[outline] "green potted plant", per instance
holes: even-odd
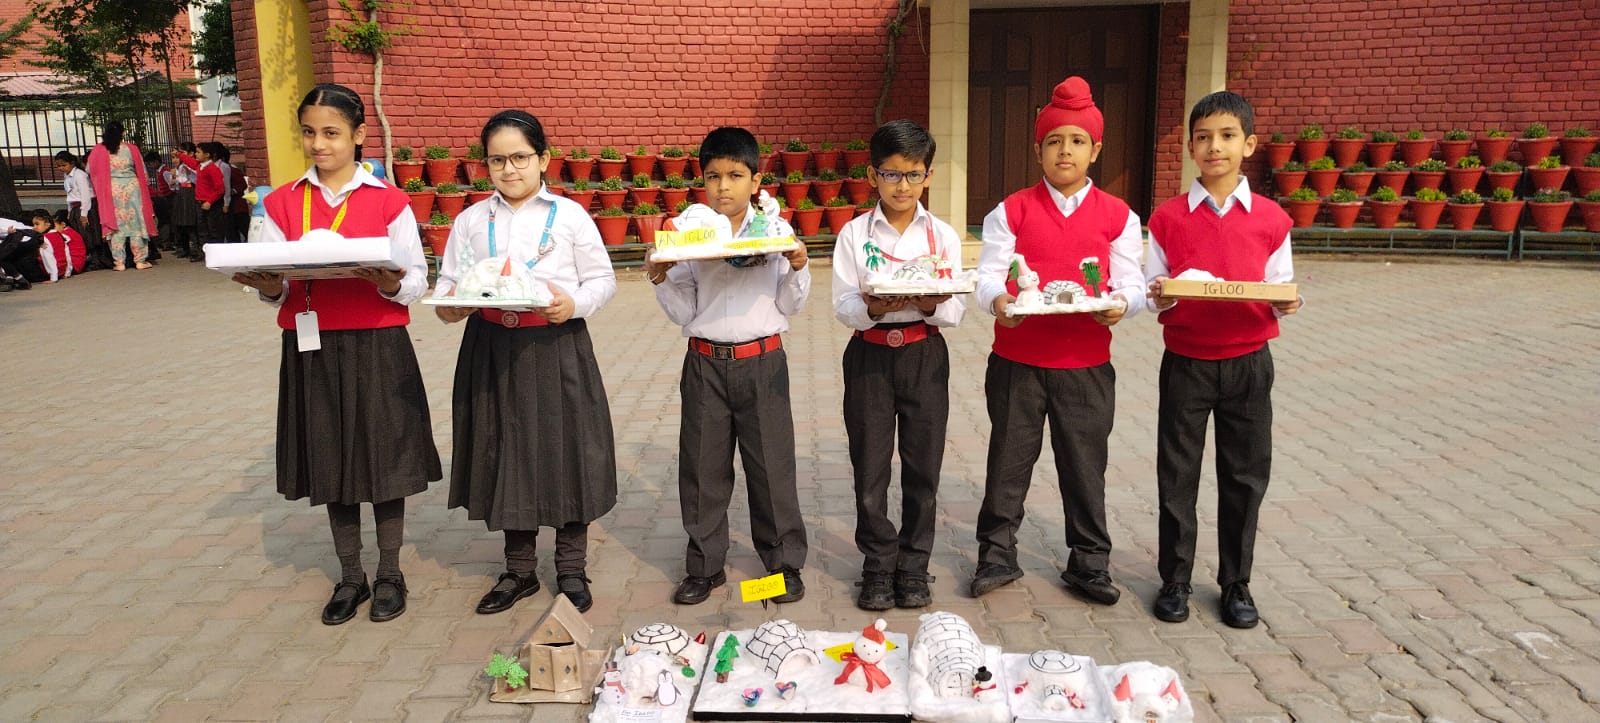
[[[1273,171],[1272,176],[1274,186],[1279,196],[1288,196],[1303,186],[1307,173],[1304,165],[1294,160],[1288,160],[1280,167]]]
[[[485,176],[474,179],[471,183],[470,189],[466,194],[467,204],[470,205],[484,200],[492,196],[494,192],[493,184],[489,178]]]
[[[878,202],[878,198],[873,196],[857,204],[855,213],[857,216],[872,212],[875,209]]]
[[[776,200],[780,208],[780,217],[787,223],[793,224],[794,209],[788,206],[786,202],[783,198],[779,197]]]
[[[1398,191],[1405,190],[1406,181],[1411,171],[1404,160],[1394,159],[1386,163],[1382,168],[1375,171],[1374,184],[1379,188],[1387,186]]]
[[[1334,159],[1329,156],[1323,156],[1313,160],[1307,164],[1307,176],[1306,183],[1321,197],[1329,196],[1338,184],[1339,178],[1342,172],[1338,167]]]
[[[793,206],[795,210],[793,223],[798,236],[809,237],[818,235],[820,229],[822,210],[808,197],[801,197]]]
[[[838,166],[839,152],[831,141],[820,141],[818,150],[813,154],[814,163],[819,174],[825,169],[837,172]]]
[[[823,204],[823,219],[833,234],[838,235],[846,224],[855,216],[855,205],[843,196],[836,195]]]
[[[445,146],[439,145],[431,145],[426,147],[424,153],[426,168],[426,172],[430,185],[437,186],[441,183],[457,181],[457,171],[460,165],[459,159],[451,157],[449,149]]]
[[[566,165],[569,177],[574,181],[582,180],[587,181],[591,178],[594,161],[586,148],[579,147],[571,149],[567,154]]]
[[[1484,174],[1483,163],[1479,157],[1474,155],[1470,155],[1459,158],[1454,167],[1447,169],[1447,176],[1452,194],[1465,190],[1474,190]]]
[[[1546,155],[1540,159],[1536,167],[1529,167],[1527,170],[1532,186],[1537,189],[1550,188],[1562,188],[1570,172],[1570,167],[1562,165],[1560,155]]]
[[[1522,167],[1514,162],[1507,160],[1502,160],[1487,167],[1485,174],[1491,191],[1498,188],[1504,188],[1514,190],[1522,175]]]
[[[460,214],[466,203],[466,193],[456,184],[449,181],[435,185],[436,203],[439,210],[446,214],[452,222]]]
[[[802,171],[796,170],[791,170],[781,183],[783,196],[789,205],[797,207],[800,199],[806,197],[810,187],[810,182],[804,180]]]
[[[660,190],[662,206],[667,209],[674,209],[679,202],[686,200],[689,193],[688,183],[682,175],[674,173],[666,176],[663,181]]]
[[[1526,128],[1521,137],[1517,142],[1517,146],[1522,156],[1522,163],[1530,168],[1539,166],[1541,161],[1552,153],[1559,140],[1550,135],[1549,127],[1542,123],[1533,123]]]
[[[1322,198],[1311,187],[1302,187],[1287,196],[1286,204],[1294,226],[1303,228],[1312,226],[1323,202]]]
[[[1467,154],[1472,143],[1472,136],[1468,131],[1461,129],[1453,129],[1446,132],[1438,143],[1441,158],[1448,167],[1453,167],[1456,162]]]
[[[686,150],[688,158],[688,174],[685,178],[696,179],[701,177],[701,165],[699,159],[699,146],[692,146]]]
[[[1364,163],[1357,161],[1344,168],[1340,183],[1346,188],[1352,191],[1358,196],[1366,195],[1374,179],[1375,172]]]
[[[1441,187],[1445,173],[1449,168],[1443,159],[1434,159],[1430,158],[1424,160],[1411,170],[1411,179],[1416,189],[1429,188],[1437,190]]]
[[[566,197],[577,203],[586,210],[590,208],[597,192],[590,188],[590,182],[585,178],[581,178],[573,181],[566,193]]]
[[[1524,200],[1516,198],[1512,188],[1504,187],[1496,187],[1491,191],[1491,196],[1487,201],[1487,206],[1491,228],[1498,232],[1507,233],[1514,231],[1525,203]]]
[[[469,184],[476,179],[487,175],[487,170],[485,162],[485,151],[483,145],[479,143],[470,143],[465,157],[461,162],[461,167]]]
[[[1470,231],[1474,226],[1478,217],[1484,206],[1482,197],[1471,189],[1459,191],[1452,196],[1446,206],[1451,216],[1453,228],[1458,231]]]
[[[1268,167],[1274,169],[1280,168],[1292,158],[1295,146],[1287,140],[1283,132],[1273,132],[1270,136],[1270,141],[1263,145]]]
[[[1513,140],[1506,131],[1498,128],[1490,128],[1477,139],[1477,154],[1485,163],[1490,164],[1506,158]]]
[[[832,168],[824,168],[818,172],[817,177],[812,182],[811,188],[814,193],[819,204],[825,205],[839,195],[843,181]]]
[[[422,178],[418,176],[407,180],[401,188],[408,196],[411,209],[415,218],[418,223],[426,223],[431,216],[436,193],[433,189],[426,186]]]
[[[625,240],[630,218],[620,206],[602,208],[595,216],[594,220],[601,236],[603,245],[610,246],[621,245]]]
[[[1426,138],[1422,130],[1418,129],[1410,129],[1406,133],[1404,138],[1400,140],[1397,149],[1402,161],[1409,167],[1415,167],[1431,155],[1434,144],[1434,140]]]
[[[546,150],[549,158],[544,174],[546,182],[553,186],[561,182],[562,174],[562,169],[565,161],[562,152],[559,148],[550,147]]]
[[[870,154],[869,147],[866,141],[858,138],[847,142],[842,153],[845,166],[849,168],[859,164],[870,164]]]
[[[602,180],[614,177],[621,177],[623,169],[627,162],[617,148],[610,146],[606,146],[601,149],[599,160],[599,174]]]
[[[680,215],[692,204],[686,199],[685,200],[681,200],[672,206],[672,210],[668,212],[668,218],[675,218]]]
[[[1320,125],[1311,125],[1300,129],[1296,143],[1296,154],[1301,161],[1309,166],[1312,162],[1325,156],[1330,142],[1325,136]]]
[[[1586,231],[1593,233],[1600,233],[1600,188],[1590,192],[1577,201],[1580,211]]]
[[[393,150],[394,159],[393,182],[403,189],[410,180],[422,178],[424,165],[423,161],[414,159],[413,149],[409,146],[399,146]]]
[[[1352,227],[1363,206],[1361,199],[1354,191],[1348,188],[1338,188],[1333,191],[1327,202],[1331,223],[1335,228],[1347,229]]]
[[[858,205],[867,199],[871,193],[871,188],[868,173],[867,165],[863,163],[852,165],[848,170],[848,177],[844,180],[843,187],[844,193],[852,203]]]
[[[633,221],[638,234],[640,243],[651,244],[655,243],[655,235],[660,229],[666,218],[661,209],[653,203],[637,203],[632,210]]]
[[[694,203],[703,204],[709,204],[708,193],[704,186],[704,179],[701,177],[696,177],[690,183],[690,190]]]
[[[1360,129],[1353,126],[1347,126],[1339,130],[1331,141],[1330,155],[1334,158],[1337,166],[1344,169],[1357,161],[1366,142],[1365,135]]]
[[[629,177],[636,177],[641,174],[649,177],[653,172],[656,159],[655,155],[649,153],[645,145],[640,144],[626,157],[629,169]]]
[[[1548,188],[1537,191],[1529,200],[1528,208],[1537,231],[1544,233],[1553,233],[1561,231],[1565,224],[1565,220],[1573,204],[1572,195],[1559,189]]]
[[[1443,213],[1448,197],[1444,192],[1435,188],[1419,188],[1408,203],[1416,229],[1422,230],[1432,230],[1436,228],[1439,220]]]
[[[683,148],[673,145],[663,149],[657,161],[660,167],[663,178],[673,175],[683,176],[689,160]]]
[[[1593,137],[1589,130],[1583,126],[1576,126],[1566,129],[1560,141],[1561,154],[1564,164],[1570,167],[1580,167],[1588,154],[1593,151],[1600,138]]]
[[[610,208],[621,208],[627,193],[621,178],[617,176],[612,176],[604,179],[601,183],[597,192],[602,210]]]
[[[1593,152],[1584,157],[1582,166],[1573,166],[1572,173],[1577,191],[1580,196],[1586,196],[1594,190],[1600,190],[1600,152]]]
[[[1380,229],[1390,229],[1396,226],[1400,215],[1407,204],[1405,200],[1401,198],[1395,187],[1387,186],[1379,186],[1367,200],[1367,205],[1371,212],[1374,225]]]
[[[783,165],[783,169],[786,174],[791,174],[797,171],[804,173],[810,158],[811,153],[808,144],[797,138],[793,138],[786,143],[784,148],[780,153]]]
[[[772,144],[758,141],[758,152],[761,172],[765,173],[775,173],[775,157]]]
[[[779,180],[775,173],[769,172],[764,172],[761,176],[759,184],[761,190],[767,191],[770,196],[779,197]]]
[[[1378,130],[1372,132],[1366,145],[1366,151],[1368,158],[1368,164],[1374,168],[1381,168],[1392,160],[1398,140],[1395,134],[1386,130]]]
[[[648,174],[642,173],[633,176],[633,181],[630,190],[635,205],[643,203],[653,205],[659,196],[661,190],[655,186]]]
[[[445,213],[441,211],[432,213],[427,221],[420,225],[423,240],[432,255],[442,257],[445,253],[453,219]]]

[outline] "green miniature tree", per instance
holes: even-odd
[[[823,168],[818,172],[817,177],[818,181],[830,182],[838,180],[840,179],[836,171],[830,168]]]
[[[584,192],[589,190],[590,182],[586,179],[577,179],[573,181],[572,190],[579,192]]]
[[[586,148],[578,147],[570,150],[568,156],[570,159],[581,160],[589,159],[590,155]]]
[[[1563,136],[1567,138],[1587,138],[1591,136],[1590,130],[1583,126],[1575,126],[1564,131]]]
[[[1083,260],[1080,266],[1087,287],[1093,296],[1097,297],[1101,296],[1100,284],[1102,280],[1102,271],[1100,265],[1097,260],[1091,258]]]
[[[633,177],[632,186],[639,189],[646,189],[652,187],[652,182],[650,176],[647,174],[637,174]]]
[[[662,150],[661,156],[664,158],[681,158],[685,156],[685,152],[681,147],[675,146],[669,146]]]
[[[648,155],[647,147],[644,144],[638,145],[631,155],[638,156],[643,156]]]
[[[1279,144],[1287,142],[1285,134],[1281,132],[1273,132],[1270,137],[1270,143]]]
[[[1348,126],[1339,130],[1337,134],[1337,138],[1346,140],[1357,139],[1361,139],[1365,136],[1360,129],[1353,126]]]
[[[663,181],[662,186],[669,189],[683,189],[687,187],[687,183],[682,175],[673,173],[666,176]]]
[[[413,149],[409,146],[399,146],[393,150],[394,161],[410,162],[413,158]]]
[[[767,186],[779,183],[776,175],[770,172],[766,172],[761,174],[760,185]]]
[[[1544,123],[1533,123],[1526,128],[1522,137],[1526,139],[1541,139],[1549,137],[1549,129]]]
[[[1420,129],[1409,129],[1406,133],[1405,138],[1408,140],[1423,140],[1425,137],[1424,132]]]
[[[479,143],[470,143],[465,157],[470,160],[483,160],[485,157],[485,150],[483,145]]]
[[[1502,187],[1498,187],[1492,190],[1491,197],[1493,201],[1502,203],[1514,201],[1515,197],[1513,189]]]
[[[738,651],[738,639],[729,633],[724,639],[716,654],[716,663],[714,669],[717,675],[717,682],[725,683],[733,669],[733,660],[741,655]]]
[[[849,177],[853,179],[866,179],[868,176],[868,168],[866,164],[856,164],[851,166],[848,172]]]
[[[522,687],[526,684],[528,677],[528,671],[524,669],[516,658],[509,658],[497,653],[493,655],[491,662],[484,672],[492,678],[504,678],[509,688],[514,689]]]

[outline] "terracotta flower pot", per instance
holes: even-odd
[[[1275,190],[1279,196],[1288,196],[1304,185],[1307,171],[1273,171],[1273,179]]]
[[[1303,228],[1312,226],[1323,202],[1319,200],[1304,201],[1293,200],[1287,201],[1289,213],[1293,222],[1293,226]]]
[[[866,179],[860,179],[848,178],[843,180],[843,192],[853,205],[859,205],[867,200],[871,192],[870,182]]]
[[[565,157],[554,157],[549,160],[544,175],[546,180],[550,182],[556,183],[560,182],[562,176],[561,173],[565,163]]]
[[[1517,147],[1521,154],[1523,165],[1531,167],[1537,166],[1541,160],[1553,151],[1560,139],[1552,137],[1537,139],[1518,139]]]
[[[1341,184],[1346,188],[1353,191],[1359,196],[1366,196],[1376,174],[1372,171],[1350,173],[1348,172],[1344,173],[1341,178]]]
[[[628,179],[641,174],[648,176],[652,174],[656,160],[656,156],[651,154],[639,155],[635,155],[629,154],[626,158],[629,170]]]
[[[604,190],[600,190],[595,193],[600,199],[600,210],[604,210],[610,208],[621,208],[628,192],[624,190],[608,191]]]
[[[1470,204],[1460,204],[1451,202],[1446,204],[1451,217],[1453,228],[1458,231],[1470,231],[1475,226],[1476,220],[1483,208],[1484,203]]]
[[[592,206],[593,199],[597,192],[593,190],[580,191],[568,189],[566,195],[571,200],[578,204],[587,211]]]
[[[1547,189],[1558,189],[1562,188],[1571,170],[1570,167],[1563,166],[1555,169],[1549,169],[1529,167],[1527,171],[1532,186],[1534,190]]]
[[[1581,213],[1585,228],[1588,232],[1595,233],[1600,233],[1600,202],[1578,201],[1577,204]]]
[[[824,221],[834,235],[840,234],[845,224],[854,217],[854,205],[834,206],[824,208]]]
[[[620,215],[618,216],[595,216],[594,221],[601,235],[603,245],[611,246],[620,245],[625,241],[627,228],[631,220],[629,216]]]
[[[793,224],[794,213],[794,209],[785,207],[780,210],[780,217],[787,223]]]
[[[485,161],[481,159],[463,159],[461,162],[461,167],[466,179],[469,184],[479,178],[487,176],[487,166]],[[552,161],[553,164],[557,161]]]
[[[693,203],[704,205],[708,204],[709,200],[709,195],[707,190],[703,187],[691,187],[690,191],[693,198]]]
[[[1420,230],[1431,230],[1435,229],[1444,211],[1446,203],[1445,201],[1424,201],[1413,198],[1408,200],[1408,205],[1416,228]]]
[[[545,187],[552,195],[564,197],[567,195],[567,189],[562,186],[550,184],[546,184]]]
[[[873,209],[872,207],[862,206],[858,205],[855,210],[855,216],[860,216],[871,212]]]
[[[819,150],[813,153],[813,160],[818,173],[825,169],[838,171],[838,160],[840,155],[840,151],[836,149],[834,150]]]
[[[1595,168],[1572,166],[1572,174],[1576,188],[1575,195],[1584,196],[1595,190],[1600,190],[1600,168]]]
[[[1309,163],[1327,154],[1327,150],[1330,142],[1327,138],[1315,140],[1294,140],[1297,155],[1302,163]]]
[[[1343,168],[1353,164],[1358,160],[1366,140],[1358,138],[1354,139],[1334,138],[1331,142],[1330,154],[1335,160],[1336,165]]]
[[[1398,194],[1406,191],[1405,184],[1411,172],[1407,169],[1399,171],[1376,171],[1374,181],[1373,188],[1379,188],[1388,187],[1394,189]]]
[[[647,188],[633,188],[629,189],[635,205],[646,203],[654,204],[660,195],[661,189],[657,187],[649,187]]]
[[[1490,227],[1497,232],[1509,233],[1515,229],[1525,203],[1521,198],[1510,201],[1490,201],[1486,203],[1489,214]]]
[[[457,183],[457,171],[460,165],[460,160],[452,158],[444,159],[425,159],[426,171],[429,185],[437,186],[441,183]]]
[[[822,227],[822,208],[810,208],[802,210],[797,208],[794,212],[794,232],[801,236],[815,236]]]
[[[1347,229],[1353,226],[1363,206],[1362,202],[1351,202],[1347,203],[1328,203],[1331,223],[1335,228]]]
[[[480,202],[489,198],[494,194],[494,190],[484,191],[471,190],[466,192],[467,204],[470,205]]]
[[[1327,196],[1331,194],[1338,184],[1342,171],[1336,168],[1324,170],[1308,170],[1306,182],[1319,196]]]
[[[1381,229],[1390,229],[1396,226],[1401,213],[1407,205],[1405,199],[1386,202],[1370,200],[1366,202],[1372,216],[1375,227]]]
[[[602,181],[608,178],[617,177],[622,178],[624,169],[627,164],[627,160],[613,160],[599,159],[597,163],[599,167],[599,174]]]
[[[409,198],[409,203],[414,216],[419,224],[428,222],[431,217],[436,193],[431,189],[419,192],[406,192]]]
[[[1488,184],[1488,190],[1492,193],[1493,189],[1504,188],[1514,190],[1520,180],[1522,175],[1522,171],[1501,172],[1487,171],[1485,174]]]
[[[1367,165],[1377,168],[1389,163],[1393,158],[1395,153],[1397,142],[1368,142],[1365,149],[1368,157]]]
[[[1539,203],[1529,201],[1528,207],[1537,231],[1544,233],[1553,233],[1561,231],[1565,224],[1565,220],[1573,204],[1572,201],[1549,203]]]
[[[776,169],[777,157],[775,153],[765,153],[759,154],[760,173],[777,173]]]
[[[636,215],[632,217],[638,233],[640,243],[651,244],[655,243],[655,235],[661,228],[666,218],[665,214],[652,214],[650,215]]]
[[[806,181],[793,182],[787,181],[782,181],[781,185],[784,198],[789,207],[797,207],[800,201],[806,197],[812,182]]]
[[[452,227],[448,224],[437,225],[423,223],[421,227],[423,240],[428,247],[431,255],[442,257],[446,251],[448,238]]]
[[[1435,190],[1439,190],[1442,185],[1445,174],[1443,171],[1425,171],[1411,170],[1410,177],[1413,187],[1413,193],[1424,188]]]
[[[565,162],[566,171],[571,180],[590,180],[595,161],[591,158],[577,159],[567,158]]]
[[[1486,170],[1479,168],[1450,168],[1446,172],[1452,194],[1466,190],[1475,190]]]
[[[450,194],[436,194],[436,203],[439,211],[446,214],[452,221],[460,214],[466,203],[467,195],[464,191]]]
[[[1437,142],[1440,152],[1440,156],[1447,166],[1453,167],[1458,160],[1468,154],[1472,140],[1441,140]],[[1493,162],[1485,160],[1486,165]]]
[[[769,196],[776,198],[779,196],[780,191],[780,187],[778,183],[774,183],[772,184],[764,185],[760,186],[760,190],[767,192]]]
[[[657,159],[663,178],[676,174],[677,175],[683,176],[689,161],[687,157],[682,156],[678,157],[668,157],[662,156]]]
[[[817,201],[818,205],[824,206],[839,195],[843,181],[841,180],[828,181],[816,180],[811,182],[811,189],[814,194]]]
[[[859,164],[870,164],[870,150],[842,150],[843,163],[845,171]]]
[[[1264,143],[1267,166],[1274,169],[1280,168],[1293,157],[1295,146],[1293,142],[1273,143]]]
[[[778,152],[782,160],[782,167],[785,174],[795,171],[806,172],[811,155],[811,151],[791,151],[785,150]]]
[[[702,172],[700,162],[697,157],[690,157],[688,160],[686,180],[700,177]]]
[[[1509,137],[1492,138],[1485,136],[1481,136],[1476,139],[1478,154],[1485,166],[1504,160],[1508,155],[1513,139]]]
[[[1586,156],[1593,151],[1597,143],[1600,143],[1600,137],[1584,137],[1570,138],[1564,137],[1559,140],[1564,165],[1575,167],[1582,166]]]
[[[418,179],[422,178],[424,163],[420,161],[395,161],[393,168],[393,182],[398,187],[403,187],[406,182],[414,178]]]
[[[1431,154],[1435,141],[1431,139],[1403,139],[1398,142],[1398,152],[1402,160],[1409,166],[1415,166],[1428,158]]]
[[[689,193],[689,188],[683,188],[677,189],[671,188],[660,188],[661,206],[669,212],[676,208],[677,204],[686,200]]]

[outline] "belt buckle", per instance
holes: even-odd
[[[892,348],[897,348],[905,345],[905,336],[903,330],[899,328],[887,330],[886,337],[886,345]]]
[[[517,312],[511,311],[504,311],[501,317],[501,324],[506,327],[511,328],[518,328],[520,325],[520,316]]]
[[[722,360],[732,360],[735,358],[733,345],[721,345],[713,343],[711,345],[713,359]]]

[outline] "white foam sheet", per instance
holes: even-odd
[[[1071,683],[1077,683],[1076,690],[1086,705],[1084,709],[1050,710],[1042,707],[1044,688],[1032,673],[1028,654],[1006,654],[1002,656],[1005,675],[1009,686],[1006,690],[1011,711],[1017,723],[1111,723],[1110,693],[1105,681],[1093,659],[1086,656],[1072,656],[1083,668],[1083,672],[1068,680],[1063,680],[1064,687],[1074,687]],[[1019,693],[1015,687],[1029,680],[1028,686]]]
[[[969,697],[939,697],[928,680],[929,662],[920,647],[911,655],[910,710],[916,720],[931,723],[1009,723],[1012,719],[1007,700],[1011,686],[1005,673],[1001,647],[985,644],[985,666],[990,670],[998,687],[991,700],[980,701]]]
[[[956,278],[948,279],[901,280],[885,277],[869,279],[866,283],[867,291],[876,296],[929,295],[959,295],[973,292],[976,287],[976,274],[972,272],[965,272]]]
[[[402,267],[392,258],[392,248],[388,237],[354,238],[307,239],[291,243],[213,243],[204,245],[206,267],[229,275],[242,272],[262,272],[282,274],[287,278],[331,278],[352,276],[355,269],[365,267],[398,270]]]
[[[693,677],[684,676],[679,665],[669,665],[666,669],[672,672],[674,682],[679,692],[677,702],[671,706],[662,706],[652,701],[633,701],[621,707],[611,704],[603,694],[597,694],[589,718],[590,723],[685,723],[689,718],[690,710],[697,688],[710,672],[707,662],[707,647],[703,644],[690,643],[681,653],[693,666],[695,673]],[[612,659],[622,668],[627,657],[624,645],[614,652]]]
[[[731,633],[739,639],[740,658],[736,658],[728,682],[718,683],[713,672],[702,682],[694,706],[694,714],[738,714],[745,720],[849,720],[851,716],[894,716],[909,720],[909,638],[905,633],[885,632],[885,638],[896,646],[879,666],[890,678],[890,685],[871,692],[854,685],[836,685],[833,680],[844,670],[844,665],[827,656],[823,651],[832,646],[851,643],[860,636],[860,631],[848,632],[805,631],[808,643],[818,651],[822,664],[803,668],[790,678],[798,685],[794,697],[789,701],[780,700],[774,687],[775,680],[759,660],[744,647],[755,631],[748,629],[722,632],[708,650],[720,649],[723,637]],[[745,688],[763,688],[759,703],[748,708],[741,697]]]
[[[1096,312],[1122,308],[1123,302],[1120,298],[1107,296],[1100,297],[1088,297],[1076,304],[1037,303],[1024,306],[1013,302],[1005,308],[1006,315],[1011,317],[1041,315],[1052,315]]]

